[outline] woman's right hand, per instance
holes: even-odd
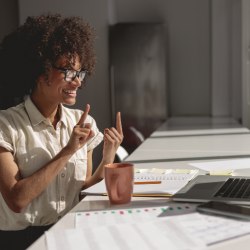
[[[119,111],[116,116],[116,127],[106,128],[104,131],[104,137],[103,156],[103,162],[108,163],[113,163],[115,156],[117,150],[123,140],[123,134],[121,118],[121,114]]]
[[[91,129],[91,125],[87,123],[88,124],[84,124],[90,109],[90,105],[88,104],[87,103],[85,110],[77,124],[74,127],[69,141],[66,147],[69,150],[74,153],[81,148],[94,136],[94,132]]]

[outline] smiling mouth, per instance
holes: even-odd
[[[64,90],[62,91],[68,95],[76,95],[76,90]]]

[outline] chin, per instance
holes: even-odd
[[[75,104],[76,102],[76,100],[66,100],[68,101],[64,100],[63,103],[65,105],[71,106]]]

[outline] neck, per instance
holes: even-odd
[[[47,100],[38,96],[36,93],[32,93],[31,95],[31,99],[37,108],[45,118],[47,118],[51,123],[55,127],[60,118],[59,108],[59,104],[57,103],[51,103]]]

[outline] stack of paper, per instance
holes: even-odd
[[[152,168],[154,169],[135,169],[134,181],[134,185],[133,196],[149,196],[154,197],[152,196],[159,197],[165,196],[167,197],[171,196],[178,191],[183,187],[200,172],[198,170],[180,169],[158,169]],[[87,189],[82,191],[83,194],[94,195],[101,194],[106,195],[105,181],[103,180],[97,184]]]

